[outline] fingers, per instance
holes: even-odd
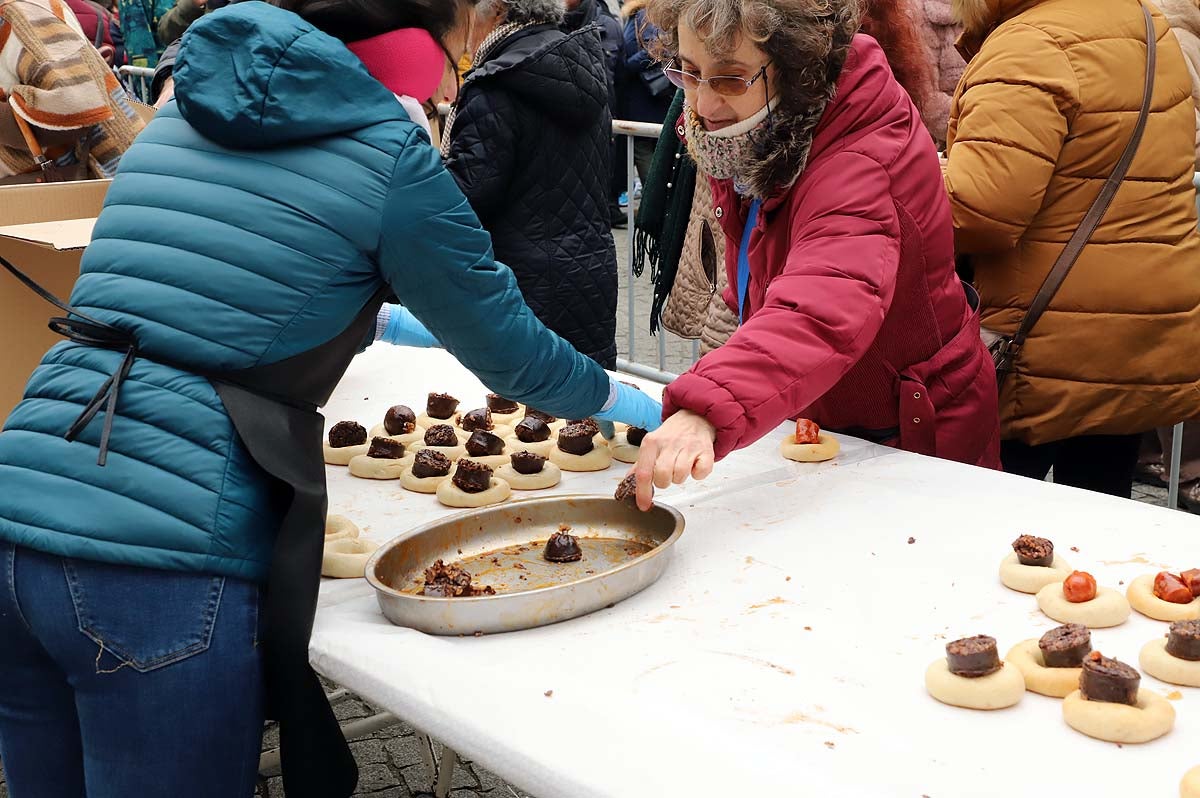
[[[710,476],[714,467],[714,456],[711,449],[706,452],[702,452],[695,460],[692,469],[692,477],[697,480],[703,480]]]
[[[647,436],[643,441],[634,471],[637,481],[637,489],[636,498],[637,506],[643,511],[648,511],[653,505],[653,475],[658,453],[658,445]]]
[[[697,458],[697,454],[690,448],[679,451],[675,459],[672,476],[672,480],[674,484],[683,484],[688,479],[692,472],[694,464]]]

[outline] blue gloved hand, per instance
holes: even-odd
[[[595,419],[620,422],[651,431],[658,428],[662,422],[662,408],[660,403],[638,389],[612,380],[610,387],[610,401],[605,408],[594,414]],[[611,390],[615,386],[615,393]]]
[[[396,345],[430,348],[441,347],[440,343],[411,312],[403,306],[384,304],[377,317],[375,340],[380,340]]]

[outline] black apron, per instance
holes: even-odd
[[[274,364],[234,371],[204,371],[157,357],[147,359],[211,380],[245,447],[258,465],[289,494],[288,504],[275,542],[262,611],[263,630],[260,645],[263,657],[268,717],[279,722],[283,784],[289,798],[345,798],[354,792],[358,776],[356,764],[317,676],[309,665],[308,650],[319,590],[327,500],[322,447],[324,420],[316,409],[326,403],[352,359],[367,340],[380,306],[392,292],[384,285],[344,331],[322,345]],[[0,256],[0,263],[31,290],[69,315],[50,319],[49,328],[77,343],[125,352],[125,357],[64,436],[72,441],[105,407],[98,464],[103,467],[120,387],[140,353],[132,334],[80,313],[52,295]]]

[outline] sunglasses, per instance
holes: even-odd
[[[665,67],[662,72],[672,84],[687,91],[694,91],[702,85],[706,85],[715,93],[722,96],[733,97],[745,95],[760,78],[765,77],[767,65],[763,65],[757,73],[750,79],[733,76],[717,76],[706,79],[677,67],[679,61],[672,61],[673,66]]]

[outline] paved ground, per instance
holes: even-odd
[[[359,796],[363,798],[421,798],[428,795],[430,779],[422,762],[416,738],[411,728],[401,724],[351,744],[360,768]],[[529,798],[474,763],[464,763],[456,770],[451,798]],[[636,360],[657,367],[657,339],[649,336],[647,320],[651,293],[647,274],[635,283],[635,311],[637,315],[637,333],[634,340]],[[627,234],[616,230],[621,282],[618,323],[618,343],[622,356],[627,356],[626,335]],[[677,373],[685,370],[692,361],[691,343],[665,333],[665,370]],[[344,720],[366,717],[377,711],[360,699],[352,698],[337,705],[337,715]],[[1133,499],[1160,506],[1166,505],[1166,489],[1136,485]],[[284,798],[284,792],[277,778],[261,786],[257,795],[263,798]],[[263,744],[266,749],[278,742],[274,731],[269,729]],[[0,798],[10,797],[0,767]]]

